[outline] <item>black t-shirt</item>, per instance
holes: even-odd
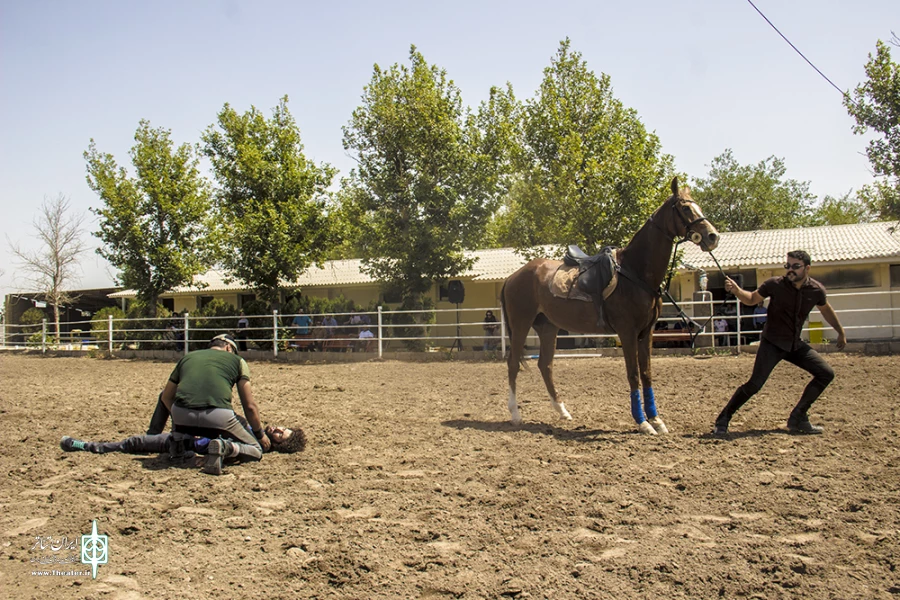
[[[796,350],[799,346],[803,325],[814,306],[822,306],[826,304],[826,288],[819,282],[809,277],[799,289],[792,282],[783,276],[769,278],[760,285],[757,291],[763,298],[770,298],[766,320],[761,337],[785,351]]]

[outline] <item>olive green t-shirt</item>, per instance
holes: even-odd
[[[231,401],[233,387],[242,379],[250,380],[249,367],[244,359],[227,351],[207,349],[191,352],[183,357],[177,364],[169,378],[176,385],[175,404],[182,407],[195,409],[210,408],[222,408],[233,409]]]

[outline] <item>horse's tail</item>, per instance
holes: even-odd
[[[501,318],[505,325],[505,329],[508,337],[507,351],[511,353],[512,351],[512,330],[507,314],[507,309],[505,301],[505,292],[506,282],[502,285],[500,294],[501,314]],[[527,368],[527,364],[525,361],[524,353],[521,353],[519,361],[520,365],[524,368]]]
[[[512,334],[507,317],[507,313],[505,301],[505,290],[506,282],[504,282],[500,292],[501,315],[501,319],[505,326],[505,330],[509,339],[508,341],[511,349],[511,342]]]

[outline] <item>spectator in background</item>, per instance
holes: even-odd
[[[310,327],[312,324],[312,319],[307,315],[300,313],[293,318],[292,325],[296,337],[305,336],[309,335],[310,331]]]
[[[349,334],[354,335],[358,335],[362,330],[361,326],[362,322],[361,316],[354,309],[353,313],[348,322],[351,327],[348,331]]]
[[[237,325],[238,330],[236,336],[240,351],[242,352],[247,350],[247,340],[249,332],[249,321],[246,317],[243,310],[240,313]]]
[[[324,331],[325,337],[329,338],[334,337],[338,324],[336,320],[333,315],[326,315],[322,322],[322,326],[324,327]]]
[[[720,346],[728,346],[728,336],[726,335],[729,330],[728,324],[725,318],[719,315],[714,321],[714,331],[718,334],[716,337],[716,343]]]
[[[498,327],[498,321],[491,310],[485,312],[483,328],[485,333],[484,342],[484,351],[492,351],[496,349],[498,342],[497,335]]]
[[[759,331],[763,329],[767,319],[767,310],[764,301],[760,301],[754,308],[753,313],[754,315],[753,320],[754,328]]]
[[[374,340],[374,335],[368,327],[363,327],[359,334],[359,350],[364,351],[370,351],[370,346]]]

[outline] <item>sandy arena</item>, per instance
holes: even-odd
[[[0,355],[2,455],[0,585],[1,598],[597,598],[892,598],[900,594],[900,466],[897,404],[898,357],[830,354],[837,377],[810,415],[827,428],[825,436],[789,437],[784,421],[809,378],[793,366],[780,364],[764,389],[732,421],[732,440],[709,437],[714,418],[736,386],[749,377],[754,357],[658,357],[653,361],[658,402],[672,435],[654,438],[638,435],[630,418],[623,360],[614,358],[563,359],[556,363],[556,383],[575,420],[561,423],[553,413],[534,361],[518,380],[524,426],[509,424],[505,364],[490,362],[303,364],[251,363],[253,383],[265,422],[302,425],[311,442],[303,454],[266,456],[261,463],[228,467],[220,478],[170,464],[167,457],[65,453],[57,447],[61,435],[105,441],[143,432],[172,363]],[[71,542],[91,533],[93,519],[108,538],[108,563],[99,565],[97,575],[36,575],[36,571],[90,571],[90,564],[49,564],[80,552]]]

